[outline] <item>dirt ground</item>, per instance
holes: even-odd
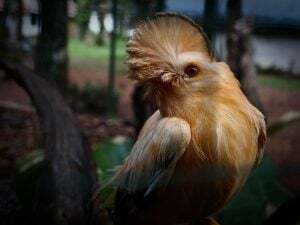
[[[28,149],[33,148],[36,143],[36,138],[35,131],[37,128],[33,125],[37,120],[30,104],[30,100],[23,90],[14,83],[10,81],[0,82],[0,168],[11,166],[16,157],[26,152],[24,149]],[[127,121],[133,121],[133,114],[131,104],[131,94],[133,90],[133,83],[127,80],[125,76],[118,76],[116,80],[116,89],[119,95],[119,102],[117,112],[118,119],[113,119],[105,117],[86,115],[78,115],[83,130],[88,137],[91,144],[98,142],[106,138],[112,137],[117,135],[134,136],[134,130],[132,125]],[[277,168],[277,172],[284,185],[294,192],[300,192],[300,155],[299,151],[300,143],[300,122],[297,122],[268,139],[266,150],[267,154],[270,154]],[[269,87],[259,87],[259,93],[265,109],[268,122],[274,121],[288,111],[292,110],[296,110],[300,111],[300,91],[290,91],[276,90]],[[82,86],[87,82],[104,85],[107,83],[106,75],[91,69],[77,69],[70,72],[70,81],[78,86]]]

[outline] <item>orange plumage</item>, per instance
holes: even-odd
[[[116,218],[124,224],[137,225],[160,225],[183,224],[204,220],[222,208],[243,185],[252,168],[257,164],[262,156],[265,139],[265,124],[263,115],[249,102],[240,89],[239,84],[228,66],[224,63],[216,61],[211,54],[208,42],[200,27],[185,17],[172,14],[162,14],[151,20],[139,25],[129,43],[127,50],[129,55],[128,62],[131,78],[147,86],[148,90],[147,95],[156,102],[158,109],[148,120],[141,131],[131,153],[117,175],[118,187],[116,198]],[[208,218],[205,224],[214,224]]]

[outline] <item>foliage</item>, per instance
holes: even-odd
[[[26,155],[20,158],[17,162],[17,169],[16,180],[17,194],[22,206],[27,210],[32,210],[34,206],[34,200],[36,195],[35,191],[36,192],[43,168],[44,158],[42,150],[34,150],[33,152]],[[132,146],[132,141],[124,137],[119,136],[105,141],[96,145],[95,145],[92,157],[97,167],[97,172],[99,180],[103,187],[113,176],[118,167],[123,163],[123,161],[130,151]],[[105,186],[101,191],[101,198],[107,199],[110,195],[112,190],[110,186]]]
[[[118,98],[117,94],[114,95],[112,101],[108,101],[107,94],[107,89],[101,86],[88,83],[81,89],[80,89],[75,86],[70,87],[69,92],[69,101],[71,105],[71,106],[76,112],[80,112],[96,114],[103,114],[107,113],[108,109],[108,108],[113,109],[113,112],[115,112],[117,106]]]
[[[261,224],[266,217],[266,207],[269,202],[276,206],[281,204],[291,197],[290,193],[281,186],[276,176],[274,167],[269,156],[265,156],[262,161],[259,167],[253,171],[245,185],[240,192],[219,215],[219,221],[224,225],[256,225]],[[101,207],[112,207],[112,195],[115,190],[113,184],[109,182],[118,168],[129,153],[133,143],[133,141],[120,136],[113,139],[110,139],[95,145],[92,157],[97,167],[98,177],[102,185],[100,196],[106,202]],[[42,169],[43,156],[41,151],[37,150],[32,153],[20,159],[17,164],[17,176],[16,180],[17,186],[17,193],[23,206],[30,211],[34,200],[34,195]]]
[[[259,167],[254,170],[248,179],[245,185],[240,192],[220,214],[220,223],[223,225],[256,225],[261,224],[266,217],[266,207],[268,203],[271,203],[277,206],[277,205],[281,204],[286,201],[291,197],[289,192],[280,185],[275,174],[275,169],[270,157],[265,156],[262,161]]]
[[[112,204],[109,199],[114,191],[114,186],[111,180],[114,176],[115,172],[116,172],[120,165],[122,165],[124,159],[126,158],[130,151],[132,146],[132,141],[120,136],[113,139],[102,142],[95,146],[95,150],[93,154],[93,158],[97,166],[98,177],[102,185],[100,192],[100,197],[108,204]]]
[[[16,192],[21,204],[24,208],[24,210],[32,210],[34,206],[34,202],[39,179],[41,175],[43,168],[43,164],[44,158],[42,150],[38,149],[24,156],[17,160],[16,167],[17,169],[15,181],[16,181]]]
[[[131,149],[132,145],[132,141],[121,136],[118,136],[112,139],[109,139],[101,143],[98,143],[94,148],[93,158],[96,164],[98,169],[98,173],[100,181],[107,181],[107,179],[111,178],[112,173],[114,173],[114,169],[119,166],[122,165],[123,161],[129,153]]]
[[[92,5],[93,0],[78,0],[77,2],[78,10],[76,15],[76,19],[79,24],[83,23],[87,23],[85,22],[89,21],[91,5]]]
[[[289,192],[281,186],[275,173],[275,168],[271,161],[271,157],[265,156],[262,161],[259,167],[253,171],[244,187],[240,192],[224,210],[220,214],[221,224],[227,225],[243,225],[241,224],[255,225],[260,224],[266,218],[266,207],[267,203],[271,203],[275,205],[280,205],[291,197]],[[132,144],[132,142],[128,140],[122,144],[111,139],[96,146],[95,149],[94,158],[97,165],[99,178],[105,185],[112,178],[119,165],[121,165],[124,159],[130,151]],[[109,183],[110,185],[105,186],[100,193],[101,198],[107,200],[108,207],[111,207],[111,197],[114,190],[113,184]]]
[[[38,164],[44,160],[44,157],[41,150],[39,149],[37,149],[28,154],[23,157],[19,158],[16,163],[17,170],[19,173],[23,173],[27,171],[34,166]]]
[[[276,170],[272,162],[270,157],[266,155],[259,166],[252,173],[243,188],[224,210],[219,214],[219,220],[221,224],[226,225],[257,225],[262,223],[266,217],[266,208],[267,204],[271,204],[277,206],[288,200],[291,196],[289,192],[281,186],[276,175]],[[119,167],[130,152],[133,142],[125,137],[118,136],[95,145],[92,157],[96,165],[97,169],[98,177],[102,185],[100,192],[100,198],[106,202],[101,207],[112,207],[113,193],[115,188],[110,181]],[[43,164],[43,156],[41,151],[37,150],[17,161],[17,176],[16,180],[17,186],[17,194],[22,204],[28,210],[32,209],[32,205],[35,197],[34,193],[37,187]]]

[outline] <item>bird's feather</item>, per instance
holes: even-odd
[[[115,201],[116,223],[121,220],[123,224],[126,223],[126,218],[131,215],[137,215],[139,211],[150,206],[156,200],[156,191],[164,189],[168,184],[173,174],[177,162],[185,151],[191,139],[191,132],[189,124],[185,121],[179,118],[162,118],[158,110],[146,122],[133,148],[131,153],[116,177],[117,182],[119,183]]]
[[[248,100],[241,90],[239,83],[226,63],[218,62],[213,58],[206,38],[201,29],[187,18],[172,14],[159,16],[138,26],[132,38],[128,44],[128,63],[132,78],[148,88],[148,95],[156,104],[159,110],[147,121],[138,138],[131,153],[117,176],[118,184],[118,189],[116,197],[116,212],[122,220],[122,224],[146,225],[155,224],[164,225],[186,223],[194,220],[199,217],[205,217],[219,211],[240,190],[251,170],[260,161],[265,141],[265,123],[263,115]],[[193,68],[196,72],[191,74],[189,68]]]
[[[163,75],[163,73],[167,72],[172,75],[174,71],[178,55],[183,52],[198,52],[204,55],[208,59],[212,60],[213,58],[208,40],[205,34],[199,26],[186,17],[175,14],[166,13],[164,14],[159,14],[153,19],[142,23],[136,28],[132,37],[127,46],[127,51],[129,56],[127,62],[129,66],[131,73],[130,77],[133,79],[142,80],[152,79]],[[163,66],[162,63],[168,71],[159,69]]]
[[[188,123],[182,119],[173,117],[174,118],[161,118],[160,113],[157,111],[146,123],[141,132],[138,139],[133,147],[132,152],[126,160],[121,170],[117,176],[117,180],[119,181],[119,187],[126,190],[131,193],[143,190],[145,191],[144,195],[149,195],[149,193],[158,188],[165,187],[168,183],[178,159],[181,157],[190,141],[191,137],[191,131]]]

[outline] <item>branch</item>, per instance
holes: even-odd
[[[19,64],[12,63],[4,60],[0,60],[0,69],[2,69],[22,87],[23,87],[30,96],[37,111],[41,123],[42,141],[42,145],[45,150],[45,159],[43,175],[39,184],[36,202],[34,210],[35,211],[34,220],[42,224],[79,225],[90,224],[93,216],[93,209],[91,200],[93,193],[97,187],[95,171],[92,167],[89,155],[90,150],[84,138],[79,129],[78,122],[58,91],[43,79],[35,74],[28,68]]]
[[[300,112],[298,111],[290,111],[286,113],[280,118],[280,119],[274,122],[268,126],[267,131],[268,136],[269,136],[273,135],[290,125],[298,121],[300,121]]]

